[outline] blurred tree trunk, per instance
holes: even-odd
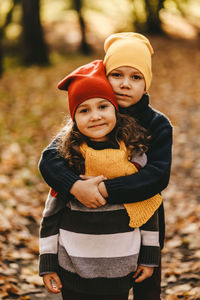
[[[3,72],[3,52],[2,39],[3,41],[2,34],[2,30],[0,30],[0,78],[2,76]]]
[[[7,26],[8,26],[12,19],[13,11],[15,6],[18,2],[18,0],[13,0],[5,18],[4,24],[0,27],[0,77],[2,76],[3,72],[3,46],[4,32]]]
[[[79,19],[80,26],[81,32],[81,40],[80,51],[85,54],[89,54],[91,52],[91,48],[88,44],[86,38],[86,33],[85,22],[82,13],[83,1],[81,0],[75,0],[73,1],[74,9],[77,11]]]
[[[47,64],[49,63],[47,51],[47,48],[44,41],[42,29],[40,21],[40,0],[22,0],[23,20],[23,31],[24,53],[24,59],[26,64],[41,64],[39,65]]]
[[[146,25],[146,31],[152,34],[158,34],[163,32],[162,28],[161,27],[161,23],[159,15],[160,10],[164,7],[163,6],[164,0],[145,0],[146,12],[147,16]]]

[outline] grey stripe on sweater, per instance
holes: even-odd
[[[128,256],[124,257],[102,258],[85,258],[79,257],[69,256],[64,247],[59,245],[58,255],[59,259],[59,265],[64,269],[70,272],[79,274],[82,278],[94,278],[103,277],[110,278],[119,277],[123,277],[136,270],[138,254]],[[80,266],[80,268],[77,267]]]

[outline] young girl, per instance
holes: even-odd
[[[45,286],[50,292],[57,293],[62,289],[63,299],[74,300],[92,299],[127,300],[129,290],[132,285],[133,277],[139,282],[152,275],[153,267],[159,265],[159,239],[157,214],[156,209],[161,205],[161,197],[158,195],[139,204],[135,203],[128,205],[112,205],[108,204],[95,209],[88,208],[72,197],[67,199],[67,206],[52,189],[45,207],[41,229],[40,248],[40,273],[43,277]],[[62,80],[59,85],[60,89],[68,90],[70,113],[73,121],[71,127],[62,131],[57,142],[57,147],[60,154],[65,160],[66,164],[78,175],[83,174],[94,176],[103,175],[94,179],[100,182],[104,179],[128,175],[138,171],[130,160],[137,157],[144,158],[144,153],[147,149],[148,138],[145,130],[130,117],[119,115],[116,98],[106,77],[103,62],[95,61],[76,70]],[[54,280],[57,286],[53,286]]]

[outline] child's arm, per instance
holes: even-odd
[[[155,124],[155,128],[152,129],[154,133],[151,146],[147,154],[148,158],[148,164],[139,172],[131,175],[104,181],[106,190],[109,196],[107,200],[108,203],[124,203],[124,201],[131,202],[135,202],[142,201],[149,198],[162,191],[168,184],[170,172],[171,164],[172,129],[171,125],[164,117],[162,122],[160,121],[159,125]],[[85,180],[82,184],[82,188],[86,187],[82,193],[79,185],[78,189],[74,184],[81,178],[75,174],[67,165],[65,160],[61,157],[59,155],[56,148],[56,139],[43,152],[39,165],[40,171],[46,182],[58,192],[62,197],[66,197],[69,192],[73,190],[72,194],[76,197],[76,199],[82,202],[84,200],[91,201],[94,199],[94,195],[88,187],[87,189],[87,183]],[[100,203],[102,200],[101,195],[96,188],[95,197]],[[82,196],[79,195],[80,192]]]
[[[158,211],[156,211],[152,217],[141,227],[140,226],[141,238],[141,246],[138,261],[138,267],[136,272],[133,277],[135,279],[135,283],[137,283],[141,282],[147,278],[152,276],[155,267],[158,267],[160,263],[160,255],[159,234],[159,228]]]
[[[56,294],[61,292],[62,284],[58,275],[56,274],[58,273],[51,273],[43,275],[43,280],[45,287],[48,292]]]
[[[65,159],[60,156],[57,150],[56,143],[57,139],[54,139],[50,145],[43,151],[39,164],[39,168],[42,175],[47,184],[52,187],[55,191],[59,193],[59,198],[65,199],[70,193],[78,200],[84,205],[90,208],[95,208],[105,204],[105,200],[100,193],[98,189],[98,185],[104,178],[102,177],[96,180],[92,180],[88,181],[83,180],[72,171],[68,166]]]
[[[103,183],[104,177],[105,176],[101,175],[96,177],[91,177],[86,180],[79,180],[75,182],[70,190],[70,193],[80,202],[85,206],[89,208],[96,208],[106,204],[106,200],[103,198],[108,196],[106,192],[106,189],[104,184],[103,184],[104,192],[104,193],[100,191],[99,186],[102,182]]]
[[[145,224],[140,227],[141,237],[141,245],[140,252],[138,260],[138,265],[142,265],[154,267],[159,266],[160,260],[160,254],[159,233],[159,226],[158,209],[153,215]]]
[[[39,169],[44,179],[50,187],[52,187],[62,198],[66,198],[69,193],[70,190],[74,183],[81,178],[77,175],[69,168],[65,159],[61,157],[57,150],[57,145],[56,147],[57,139],[56,137],[47,148],[45,148],[40,159],[39,164]]]
[[[167,187],[169,180],[171,167],[172,147],[172,128],[170,124],[165,122],[154,129],[154,134],[152,138],[151,145],[147,154],[147,159],[148,161],[145,167],[138,172],[131,175],[125,176],[104,181],[105,186],[109,197],[106,199],[108,203],[112,204],[116,204],[137,202],[150,198],[155,195],[159,193]]]
[[[45,204],[45,208],[43,212],[43,216],[40,227],[39,246],[39,275],[42,276],[48,273],[56,273],[58,270],[58,245],[59,227],[64,207],[66,207],[66,204],[64,200],[58,198],[58,195],[51,189],[48,196]]]

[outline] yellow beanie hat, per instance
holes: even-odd
[[[146,86],[146,92],[149,88],[151,83],[152,76],[151,65],[151,57],[154,52],[152,47],[148,39],[144,36],[140,34],[131,32],[123,32],[121,33],[117,33],[110,36],[106,39],[104,45],[104,49],[106,53],[104,60],[106,71],[107,75],[113,70],[119,67],[125,66],[129,66],[134,68],[140,71],[143,75],[145,80]]]

